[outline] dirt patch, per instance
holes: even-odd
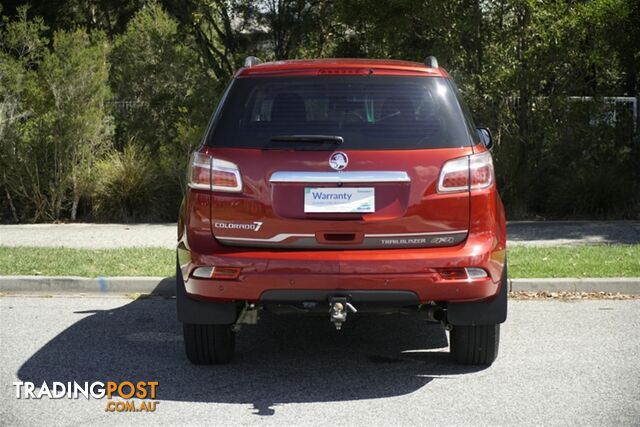
[[[634,295],[617,293],[601,292],[553,292],[544,291],[540,292],[509,292],[509,298],[517,300],[547,300],[551,299],[568,301],[577,300],[636,300],[640,299],[640,295]]]

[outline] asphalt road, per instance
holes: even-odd
[[[325,318],[277,317],[265,315],[257,326],[244,328],[238,338],[238,357],[233,364],[221,367],[194,367],[185,360],[179,326],[174,319],[174,301],[160,298],[145,299],[57,297],[0,297],[0,425],[78,424],[193,424],[225,426],[254,424],[267,425],[467,425],[490,424],[513,425],[639,425],[640,416],[640,301],[511,301],[510,319],[503,327],[501,355],[489,369],[465,368],[451,363],[446,352],[446,336],[442,329],[411,317],[380,317],[351,319],[338,334]],[[13,380],[40,382],[60,381],[158,381],[159,404],[155,413],[106,413],[104,400],[16,400]]]
[[[96,224],[74,223],[72,224],[46,224],[0,225],[0,246],[60,247],[104,249],[126,247],[157,247],[176,248],[176,224]],[[531,245],[542,246],[588,244],[640,244],[640,221],[517,221],[508,223],[508,244],[513,245]]]

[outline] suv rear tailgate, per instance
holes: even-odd
[[[211,192],[211,234],[222,244],[230,246],[288,249],[347,249],[452,246],[460,243],[466,238],[469,222],[470,197],[468,192],[439,194],[436,190],[440,169],[446,160],[471,154],[471,147],[412,150],[390,150],[378,151],[356,150],[343,151],[349,158],[348,168],[342,171],[334,171],[328,164],[332,151],[304,151],[219,148],[205,147],[204,151],[215,158],[236,163],[243,180],[243,187],[240,193]],[[309,211],[309,206],[305,206],[305,194],[318,189],[328,192],[352,192],[362,188],[375,198],[373,211],[356,213]]]

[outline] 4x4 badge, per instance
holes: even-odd
[[[341,170],[345,169],[348,164],[348,157],[346,153],[338,151],[340,152],[334,152],[329,159],[329,163],[331,167],[335,170]]]

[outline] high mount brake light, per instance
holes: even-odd
[[[485,152],[466,156],[448,161],[443,165],[438,182],[437,192],[441,193],[456,192],[474,190],[479,190],[490,187],[494,180],[494,169],[490,152]]]
[[[196,189],[215,191],[234,192],[240,192],[242,189],[242,179],[237,165],[231,162],[214,158],[214,157],[196,151],[191,158],[188,179],[188,183],[189,187]]]
[[[318,75],[367,75],[373,72],[371,69],[365,68],[327,68],[318,70]]]

